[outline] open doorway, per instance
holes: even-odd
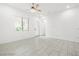
[[[45,23],[37,20],[35,22],[35,35],[41,36],[45,36],[46,35],[45,30],[46,30],[45,27]]]

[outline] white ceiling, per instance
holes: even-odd
[[[67,9],[66,6],[69,5],[71,9],[72,8],[79,7],[79,3],[41,3],[39,4],[41,9],[43,12],[52,13],[65,10]],[[8,3],[8,5],[18,8],[24,11],[27,11],[27,9],[30,9],[31,5],[31,3]]]

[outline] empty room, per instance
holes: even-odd
[[[79,56],[79,3],[0,3],[0,56]]]

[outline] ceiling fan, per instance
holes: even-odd
[[[32,3],[32,5],[31,9],[36,11],[41,12],[40,7],[39,9],[39,4],[35,3]]]

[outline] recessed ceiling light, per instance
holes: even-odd
[[[67,4],[66,8],[70,8],[69,4],[68,6]]]

